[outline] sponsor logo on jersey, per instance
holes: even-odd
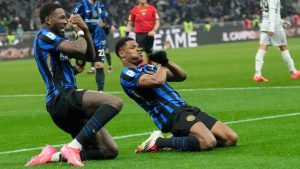
[[[55,36],[52,32],[49,32],[45,35],[48,37],[52,40],[54,40],[56,38],[56,34]]]
[[[135,77],[134,76],[136,73],[131,70],[128,70],[125,74],[131,77]]]

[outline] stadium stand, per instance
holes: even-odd
[[[149,0],[149,4],[153,4],[158,8],[162,26],[175,25],[181,24],[186,20],[190,20],[196,23],[204,23],[208,21],[212,22],[241,21],[246,16],[251,18],[251,17],[260,13],[259,0],[183,0]],[[60,3],[70,14],[79,0],[33,0],[11,1],[0,0],[0,33],[4,33],[10,30],[15,33],[20,23],[24,31],[32,31],[37,30],[40,25],[39,20],[39,10],[41,5],[48,2]],[[126,0],[104,0],[109,16],[109,23],[117,27],[123,24],[127,19],[129,11],[135,5],[134,1]],[[298,0],[287,0],[282,2],[284,7],[283,16],[292,16],[295,12],[296,8],[300,6]]]

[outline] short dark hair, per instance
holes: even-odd
[[[43,5],[40,11],[40,20],[43,25],[45,22],[45,18],[50,15],[51,15],[52,12],[58,8],[62,8],[62,6],[58,4],[54,3],[45,3],[47,4]]]
[[[125,45],[126,42],[131,40],[135,40],[134,39],[129,37],[125,37],[120,39],[119,39],[116,44],[115,47],[115,52],[118,57],[119,57],[119,51],[122,46]]]

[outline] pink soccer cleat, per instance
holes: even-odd
[[[259,82],[267,82],[270,81],[261,75],[254,75],[253,78],[254,81]]]
[[[293,74],[292,73],[291,78],[294,79],[300,78],[300,71],[296,71],[297,72]]]
[[[62,156],[66,158],[68,163],[73,165],[76,166],[82,167],[85,165],[81,162],[80,153],[80,149],[76,149],[68,146],[69,145],[65,145],[61,148],[60,152],[62,155]]]
[[[53,155],[57,152],[54,147],[50,146],[48,146],[44,148],[40,154],[34,157],[28,162],[24,165],[27,166],[34,166],[39,165],[46,164],[50,162]]]
[[[158,151],[159,149],[155,144],[156,140],[160,137],[163,138],[163,136],[161,132],[162,131],[154,131],[146,141],[145,141],[140,145],[139,145],[135,151],[135,153],[138,153],[142,151],[145,152],[151,152]]]

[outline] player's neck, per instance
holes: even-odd
[[[95,5],[96,5],[97,1],[98,0],[89,0],[89,2]]]
[[[135,68],[139,66],[133,63],[125,62],[123,62],[123,66],[129,68]]]
[[[141,7],[144,7],[148,5],[147,3],[139,3],[140,8]]]

